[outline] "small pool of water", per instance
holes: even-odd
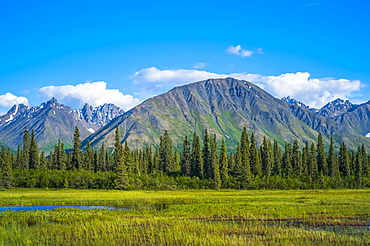
[[[61,208],[65,208],[88,209],[94,209],[117,210],[136,210],[145,209],[162,210],[168,208],[168,204],[160,203],[156,203],[152,204],[130,204],[118,206],[119,205],[45,205],[23,206],[14,206],[0,207],[0,213],[4,211],[22,211],[43,210],[49,210]]]
[[[87,209],[107,209],[105,210],[120,209],[127,210],[131,208],[127,207],[109,206],[88,206],[68,205],[62,205],[58,206],[52,205],[50,206],[45,205],[41,206],[14,206],[4,207],[0,207],[0,212],[9,210],[14,211],[21,211],[40,210],[47,210],[61,208],[68,208]]]

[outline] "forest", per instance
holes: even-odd
[[[224,140],[219,143],[216,139],[216,135],[209,134],[206,129],[202,137],[194,133],[192,137],[185,136],[180,150],[174,149],[170,136],[166,130],[160,138],[160,143],[158,148],[151,147],[143,149],[131,150],[127,143],[121,144],[119,131],[116,127],[114,148],[110,149],[102,145],[99,150],[93,150],[88,142],[86,148],[82,151],[79,130],[76,126],[73,142],[73,149],[66,151],[62,142],[56,144],[54,150],[47,154],[39,151],[33,131],[24,130],[23,144],[14,152],[3,146],[0,152],[0,188],[5,189],[13,187],[38,188],[114,189],[133,190],[137,189],[152,190],[201,189],[219,189],[223,188],[242,189],[318,189],[341,188],[363,188],[370,187],[370,158],[364,145],[358,146],[357,151],[349,151],[344,143],[340,144],[339,152],[334,149],[333,138],[327,152],[320,133],[315,144],[307,142],[301,148],[296,140],[291,143],[285,143],[284,149],[275,141],[269,141],[264,137],[262,144],[258,145],[252,132],[249,136],[245,127],[234,152],[227,151]]]

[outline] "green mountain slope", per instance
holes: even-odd
[[[201,136],[206,128],[212,134],[216,134],[218,139],[224,138],[229,148],[235,148],[236,143],[239,139],[242,130],[245,126],[250,134],[254,132],[259,143],[265,135],[271,140],[275,139],[283,145],[285,141],[291,142],[296,139],[302,143],[306,141],[315,141],[320,131],[324,136],[324,141],[328,143],[328,138],[333,135],[338,145],[341,141],[347,141],[350,148],[354,148],[359,143],[363,142],[368,146],[370,141],[352,130],[331,119],[320,116],[306,109],[286,103],[272,96],[252,83],[231,78],[224,79],[211,79],[175,88],[168,92],[147,100],[124,114],[116,118],[107,125],[87,138],[84,142],[90,141],[93,147],[99,148],[103,142],[108,146],[113,146],[114,138],[114,129],[118,125],[122,138],[122,142],[127,141],[131,147],[136,148],[144,147],[150,144],[158,144],[159,137],[165,130],[169,131],[175,146],[180,145],[184,137],[195,132]]]

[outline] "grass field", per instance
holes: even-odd
[[[88,190],[13,189],[0,192],[0,206],[26,205],[135,205],[129,210],[99,210],[61,209],[40,211],[4,212],[0,214],[0,245],[249,245],[368,245],[370,241],[370,190],[297,190],[273,191],[267,190],[247,191],[225,190],[217,191],[207,190],[185,191],[144,191]]]

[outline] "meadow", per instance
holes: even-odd
[[[0,206],[41,205],[105,205],[130,206],[130,209],[114,210],[103,210],[99,209],[87,210],[67,208],[60,208],[53,210],[21,211],[17,212],[7,211],[0,213],[0,245],[368,245],[370,241],[370,190],[218,190],[158,191],[83,190],[61,189],[11,189],[0,192]]]

